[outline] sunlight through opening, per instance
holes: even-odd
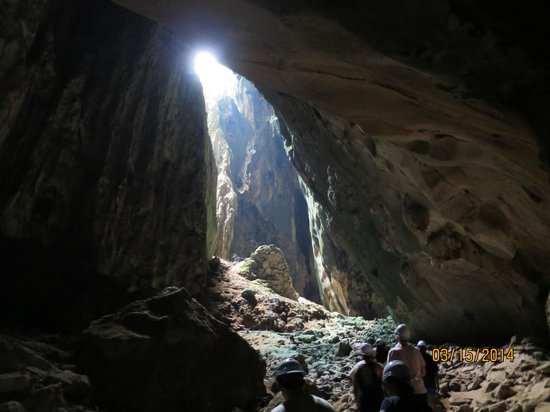
[[[202,84],[205,98],[207,105],[211,105],[214,101],[218,100],[223,96],[233,96],[237,88],[238,80],[236,74],[226,67],[220,64],[214,55],[208,52],[200,52],[195,55],[194,68]]]

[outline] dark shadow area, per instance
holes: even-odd
[[[38,329],[45,332],[68,333],[82,330],[93,320],[104,314],[111,313],[138,296],[130,296],[123,287],[112,279],[87,269],[73,249],[57,250],[47,249],[31,241],[20,241],[0,236],[0,262],[2,262],[2,274],[0,278],[0,327],[12,330]],[[146,296],[147,292],[141,291],[140,296]]]

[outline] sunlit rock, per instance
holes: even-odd
[[[298,183],[297,175],[286,154],[276,118],[271,107],[250,82],[232,73],[233,79],[228,79],[224,91],[210,95],[208,78],[203,79],[208,107],[208,123],[218,170],[217,203],[218,235],[217,253],[222,257],[247,256],[260,245],[272,243],[283,250],[295,289],[309,299],[319,300],[319,290],[312,260],[312,254],[306,204]],[[216,71],[228,77],[227,68],[220,66]]]
[[[288,266],[283,253],[280,249],[273,245],[264,245],[257,248],[250,256],[238,265],[236,269],[238,273],[250,279],[264,281],[265,285],[279,295],[295,300],[297,300],[299,296],[292,284]]]

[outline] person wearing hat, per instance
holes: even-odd
[[[414,390],[410,383],[411,381],[411,376],[408,366],[402,361],[398,360],[391,361],[384,367],[382,379],[384,391],[386,395],[380,407],[380,412],[434,412],[429,406],[414,394]]]
[[[376,350],[370,343],[364,343],[359,349],[363,359],[354,366],[349,374],[352,382],[354,394],[359,412],[379,412],[380,407],[383,397],[381,382],[383,367],[375,358]]]
[[[404,362],[407,366],[411,377],[410,382],[416,396],[427,404],[428,400],[427,392],[423,378],[426,373],[425,366],[425,362],[419,349],[409,343],[411,336],[410,330],[406,324],[400,324],[395,330],[395,335],[398,343],[389,351],[387,361],[389,362],[397,360]]]
[[[300,363],[294,359],[288,358],[279,364],[275,372],[276,380],[285,398],[285,402],[277,406],[272,412],[335,412],[335,409],[325,400],[315,396],[306,393],[304,380],[305,372]]]

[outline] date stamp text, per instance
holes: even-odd
[[[444,362],[455,361],[469,363],[503,362],[508,361],[513,363],[515,357],[513,348],[483,348],[467,347],[463,348],[457,347],[451,347],[449,348],[434,348],[432,351],[432,359],[436,362]]]

